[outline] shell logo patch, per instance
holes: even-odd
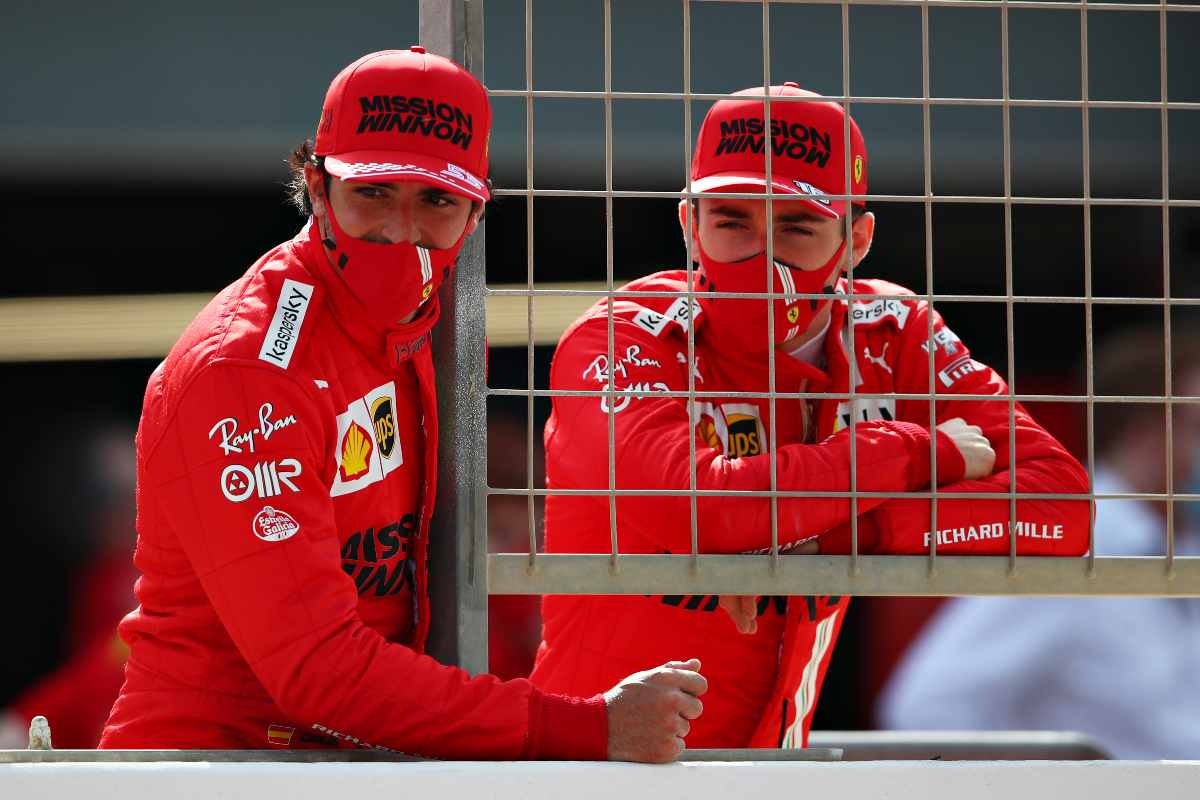
[[[356,423],[352,422],[342,439],[340,465],[340,474],[344,480],[351,480],[364,474],[368,469],[368,459],[373,449],[370,435],[360,426]]]
[[[335,497],[357,491],[383,479],[394,470],[403,464],[403,444],[400,440],[395,416],[396,391],[394,382],[388,381],[347,404],[345,411],[336,416],[338,436],[332,457],[336,465],[329,495]]]
[[[723,443],[717,433],[715,423],[711,416],[704,415],[697,425],[697,434],[700,440],[709,447],[723,454],[724,450]]]

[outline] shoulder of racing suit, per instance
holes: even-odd
[[[701,306],[693,296],[689,306],[686,270],[672,270],[655,273],[632,281],[618,288],[612,307],[614,320],[624,320],[654,336],[665,340],[676,339],[684,340],[689,326],[695,321],[698,325],[702,314]],[[560,341],[560,346],[577,330],[586,326],[607,325],[608,298],[602,298],[568,327]],[[675,296],[620,297],[621,292],[666,292],[679,293]]]
[[[856,279],[852,283],[844,279],[838,283],[838,292],[843,295],[848,308],[845,318],[845,327],[866,328],[885,327],[897,332],[904,331],[913,313],[926,303],[904,286],[878,279]]]
[[[702,310],[697,300],[687,298],[687,273],[683,269],[655,273],[625,284],[616,290],[617,295],[623,292],[669,292],[678,294],[643,297],[615,297],[612,305],[613,335],[617,369],[626,363],[653,365],[660,373],[654,380],[669,380],[661,370],[673,375],[679,353],[687,351],[687,330],[692,324],[703,325]],[[592,306],[566,329],[556,348],[551,367],[551,384],[560,387],[575,382],[573,375],[582,375],[579,379],[590,385],[589,376],[603,383],[602,374],[606,363],[609,299],[603,298]]]
[[[155,449],[155,438],[165,429],[178,406],[178,402],[200,374],[217,365],[242,367],[260,373],[265,381],[273,375],[300,386],[307,396],[316,384],[305,376],[312,371],[309,365],[318,357],[314,330],[319,324],[322,300],[320,286],[293,253],[289,241],[264,254],[244,275],[216,295],[195,317],[149,379],[144,400],[141,441],[148,454]]]

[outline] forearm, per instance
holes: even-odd
[[[855,426],[856,489],[867,492],[903,492],[923,487],[929,480],[930,433],[922,427],[906,423],[876,422]],[[727,553],[759,550],[771,546],[772,505],[769,497],[731,495],[701,496],[697,503],[700,552]],[[818,445],[783,445],[775,457],[775,485],[779,491],[850,492],[851,431],[845,430]],[[851,505],[847,497],[780,497],[775,505],[781,546],[807,539],[850,519]],[[708,451],[697,461],[697,489],[725,492],[767,491],[771,488],[770,455],[730,460]],[[939,480],[948,481],[961,475],[962,461],[948,438],[938,435]],[[857,513],[863,514],[884,502],[886,498],[861,498],[857,504]],[[663,478],[680,484],[689,476],[677,474]],[[686,531],[690,550],[690,525]]]
[[[1087,552],[1090,518],[1086,476],[1059,459],[1041,459],[1019,464],[1017,470],[1016,493],[1079,494],[1081,499],[1017,499],[1015,508],[1007,495],[1011,486],[1011,472],[1006,470],[983,480],[960,482],[939,490],[936,525],[932,527],[931,501],[926,499],[898,499],[890,501],[873,512],[871,524],[879,531],[874,552],[884,554],[918,554],[928,552],[936,530],[938,552],[947,555],[1002,555],[1010,552],[1010,537],[1015,537],[1018,555],[1077,556]],[[954,498],[962,493],[995,493],[995,498]]]

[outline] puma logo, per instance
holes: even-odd
[[[863,356],[866,361],[873,363],[885,370],[890,374],[894,374],[892,368],[888,365],[884,359],[890,342],[885,342],[881,353],[878,357],[871,355],[869,347],[864,347]]]

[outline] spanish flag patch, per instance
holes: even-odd
[[[267,739],[269,744],[282,747],[290,747],[291,740],[295,731],[294,727],[275,724],[270,724],[267,730]]]

